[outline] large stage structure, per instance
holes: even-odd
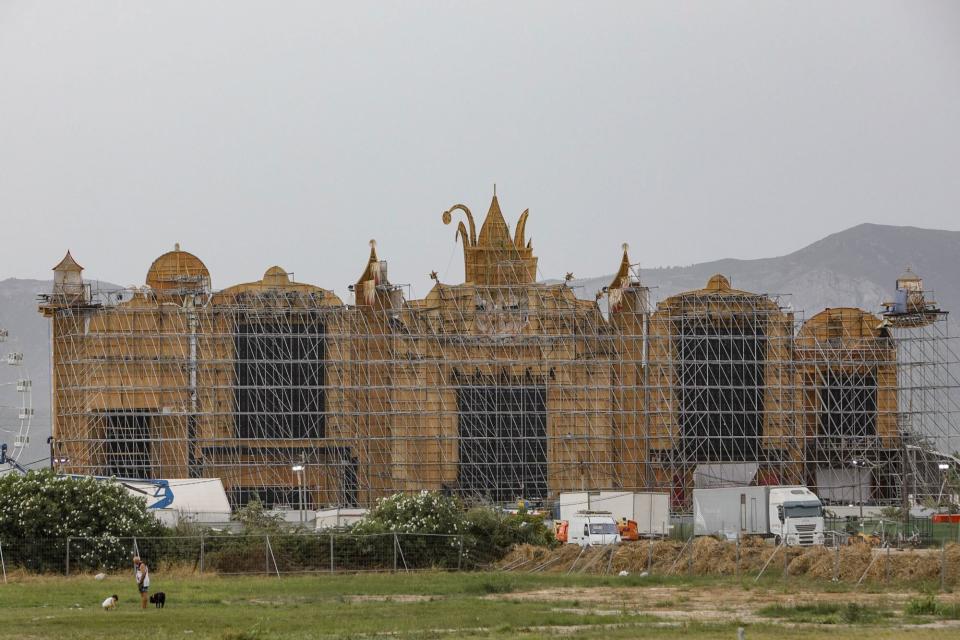
[[[693,487],[739,484],[807,484],[829,503],[901,504],[932,497],[943,501],[960,435],[957,406],[956,356],[946,319],[918,278],[909,272],[897,281],[895,298],[881,314],[852,308],[826,309],[805,320],[774,297],[737,290],[718,273],[703,288],[669,297],[653,307],[624,246],[617,274],[595,299],[580,299],[571,284],[537,281],[537,259],[525,234],[528,212],[523,212],[512,235],[495,196],[478,234],[471,211],[461,204],[442,214],[447,225],[462,213],[455,237],[464,244],[465,283],[436,283],[424,299],[410,300],[391,282],[374,243],[349,305],[328,289],[293,281],[287,272],[274,265],[258,281],[214,290],[205,264],[179,247],[153,261],[144,287],[110,292],[92,290],[70,254],[54,269],[55,285],[39,308],[52,321],[53,458],[62,472],[137,478],[220,477],[235,507],[255,497],[270,506],[367,506],[390,493],[435,490],[458,494],[470,502],[551,501],[562,491],[611,489],[669,491],[677,508],[688,507]]]

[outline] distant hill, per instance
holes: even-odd
[[[877,312],[883,301],[892,298],[896,277],[908,266],[924,279],[925,288],[933,291],[942,309],[960,309],[960,232],[868,224],[862,224],[827,237],[785,256],[752,260],[725,259],[682,267],[644,269],[640,274],[642,282],[650,287],[655,301],[683,291],[702,288],[712,274],[721,273],[727,276],[735,288],[758,293],[785,294],[781,302],[808,317],[827,307],[853,306]],[[612,279],[612,275],[574,280],[572,284],[578,287],[578,296],[590,299]]]
[[[895,280],[907,265],[924,278],[926,288],[933,290],[942,309],[960,309],[960,232],[865,224],[832,235],[785,256],[752,260],[727,259],[681,267],[645,269],[640,273],[643,283],[651,287],[655,301],[682,291],[701,288],[713,273],[724,273],[736,288],[759,293],[782,294],[781,303],[808,317],[827,307],[856,306],[877,312],[881,303],[892,296]],[[0,326],[9,330],[11,338],[0,349],[3,355],[14,350],[25,354],[23,369],[33,380],[33,402],[36,412],[30,447],[21,459],[27,462],[45,457],[48,453],[45,441],[50,432],[50,356],[48,323],[37,312],[36,294],[50,290],[50,281],[7,279],[0,282]],[[19,373],[0,363],[0,442],[11,440],[3,430],[16,418],[16,411],[9,407],[20,405],[14,387],[7,383],[16,381]],[[589,299],[610,282],[612,275],[573,280],[578,296]],[[120,288],[102,282],[103,289]]]

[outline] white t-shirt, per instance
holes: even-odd
[[[112,596],[110,597],[109,597],[103,601],[102,606],[105,609],[110,609],[114,607],[115,606],[115,602]]]

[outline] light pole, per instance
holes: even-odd
[[[943,476],[943,478],[940,489],[937,502],[937,506],[940,507],[944,489],[948,476],[948,472],[950,468],[949,464],[945,462],[939,462],[938,465],[938,469]]]
[[[862,484],[862,469],[867,466],[865,460],[859,460],[855,459],[851,461],[851,465],[857,470],[856,481],[858,493],[859,513],[860,526],[863,527],[863,507]]]
[[[305,523],[304,504],[304,479],[305,463],[301,462],[292,466],[291,469],[297,474],[298,484],[299,514],[299,520],[301,525]]]

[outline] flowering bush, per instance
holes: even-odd
[[[354,527],[353,532],[358,534],[379,533],[383,532],[457,535],[465,532],[465,518],[464,508],[459,499],[434,492],[424,492],[417,494],[396,494],[380,499],[364,520]]]
[[[52,566],[63,567],[66,538],[82,538],[71,545],[71,563],[75,566],[98,566],[109,556],[128,553],[126,547],[120,544],[120,538],[139,536],[161,535],[164,527],[146,510],[146,502],[133,496],[117,482],[84,477],[58,476],[48,469],[21,475],[10,473],[0,478],[0,539],[9,543],[15,540],[22,541],[19,563],[41,571]]]
[[[380,499],[364,520],[353,527],[351,533],[372,535],[366,546],[388,544],[388,539],[374,534],[392,533],[406,534],[399,540],[404,559],[412,558],[419,563],[428,558],[437,567],[469,567],[494,561],[507,553],[514,544],[524,543],[542,546],[556,545],[555,538],[541,517],[524,514],[507,514],[489,507],[476,507],[467,512],[458,498],[434,492],[422,492],[418,494],[397,494]],[[388,549],[370,548],[357,551],[391,557]],[[436,539],[440,535],[451,536],[445,541]]]

